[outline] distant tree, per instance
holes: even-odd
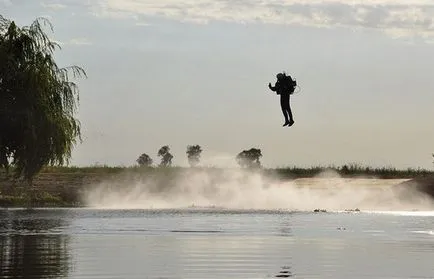
[[[152,158],[148,155],[144,153],[135,161],[141,166],[151,166],[153,162]]]
[[[160,166],[167,167],[167,166],[171,166],[172,162],[173,156],[170,152],[170,147],[166,145],[166,146],[161,147],[158,152],[158,156],[162,158],[161,159]]]
[[[244,150],[237,155],[236,159],[238,163],[241,167],[246,167],[250,168],[261,167],[260,158],[261,156],[262,158],[262,154],[260,149],[252,148],[248,150]]]
[[[198,145],[194,145],[190,146],[191,145],[187,146],[187,150],[186,152],[190,166],[194,167],[195,166],[199,163],[202,150],[200,146]]]
[[[349,169],[347,165],[343,165],[345,166],[342,166],[341,170],[342,174],[348,174],[349,173]]]

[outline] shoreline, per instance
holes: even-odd
[[[60,208],[67,207],[79,208],[85,206],[81,198],[82,192],[100,183],[116,181],[127,190],[129,183],[151,179],[156,182],[155,189],[163,189],[175,183],[178,178],[199,173],[218,177],[230,173],[258,174],[272,181],[283,182],[315,178],[316,179],[329,178],[369,180],[373,179],[392,180],[403,180],[395,185],[402,187],[412,187],[429,194],[434,200],[434,172],[423,170],[399,170],[388,168],[375,169],[358,167],[346,168],[331,168],[315,167],[307,169],[299,168],[284,168],[249,170],[216,168],[204,167],[200,168],[178,167],[93,167],[49,167],[42,170],[34,179],[33,187],[29,189],[25,182],[16,180],[6,177],[4,173],[0,172],[0,208],[33,207],[51,208],[56,207]]]

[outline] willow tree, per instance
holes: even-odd
[[[69,74],[72,72],[74,78],[86,76],[85,70],[77,66],[61,68],[55,62],[54,51],[61,47],[50,39],[44,31],[43,27],[48,26],[53,30],[51,23],[47,19],[37,18],[30,26],[18,27],[14,22],[0,16],[0,166],[7,169],[11,165],[16,176],[26,179],[30,184],[35,175],[46,165],[62,165],[69,163],[73,146],[81,140],[80,123],[74,116],[79,100],[79,93],[77,85],[69,79]]]

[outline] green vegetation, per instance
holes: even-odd
[[[173,156],[170,152],[170,147],[167,145],[163,146],[158,150],[158,156],[161,157],[160,167],[167,167],[171,166],[172,162]]]
[[[293,167],[267,168],[262,168],[263,172],[268,173],[273,173],[271,172],[282,174],[283,176],[297,178],[303,178],[314,177],[326,171],[334,171],[343,177],[359,177],[359,176],[380,178],[385,179],[390,179],[411,178],[417,176],[434,174],[434,171],[423,169],[400,169],[383,167],[379,168],[366,167],[359,165],[344,165],[340,167],[326,166],[320,166],[307,168]],[[134,166],[129,167],[96,166],[98,167],[48,167],[44,168],[43,172],[66,172],[101,173],[109,173],[114,174],[126,171],[137,172],[143,172],[142,168]],[[185,168],[173,166],[169,170],[151,166],[150,171],[159,171],[182,170]],[[203,167],[199,169],[221,169],[217,167]]]
[[[260,158],[262,157],[262,153],[260,149],[254,148],[252,148],[248,150],[244,150],[237,155],[236,158],[237,163],[242,167],[247,168],[259,168],[261,167]]]
[[[59,196],[55,196],[47,192],[34,192],[33,195],[27,191],[26,193],[17,194],[9,195],[0,195],[0,206],[3,207],[69,207],[76,206],[78,203],[69,203],[65,201]]]
[[[25,179],[31,184],[34,176],[46,165],[62,165],[69,162],[72,149],[77,139],[81,140],[80,123],[74,116],[78,100],[78,89],[75,83],[69,80],[68,73],[72,72],[75,77],[86,76],[84,70],[76,66],[61,68],[57,65],[54,59],[54,51],[59,45],[49,39],[43,28],[43,23],[53,29],[48,20],[36,19],[30,26],[18,27],[14,22],[0,16],[0,151],[0,167],[7,169],[12,165],[16,177],[21,177]]]
[[[153,161],[151,157],[145,153],[143,153],[143,154],[139,156],[139,157],[136,161],[139,165],[140,166],[144,166],[148,167],[152,165],[153,163]]]
[[[417,176],[434,174],[434,171],[420,168],[416,169],[411,168],[405,169],[399,169],[391,167],[374,168],[366,166],[353,164],[339,166],[319,166],[304,168],[292,166],[273,168],[262,168],[261,171],[265,173],[270,173],[279,174],[286,177],[297,178],[303,178],[314,177],[326,171],[333,171],[343,177],[361,177],[359,176],[389,179],[411,178]],[[95,165],[82,167],[74,166],[46,166],[41,169],[40,174],[91,174],[114,175],[127,172],[133,173],[156,172],[175,172],[188,169],[188,167],[172,166],[168,168],[162,168],[158,166],[152,166],[144,168],[140,166],[119,166]],[[215,167],[198,167],[198,169],[204,169],[209,170],[216,169],[220,170],[223,168]],[[0,170],[0,177],[3,175]]]
[[[356,178],[360,177],[367,178],[390,179],[408,179],[420,176],[432,175],[434,172],[430,170],[422,169],[398,169],[391,167],[373,168],[371,167],[353,164],[349,164],[338,167],[332,166],[325,167],[321,166],[307,168],[289,167],[270,169],[269,171],[284,179],[287,178],[315,177],[327,171],[335,172],[337,174],[341,177]]]
[[[198,145],[191,145],[187,146],[187,150],[186,152],[188,159],[188,161],[191,167],[194,167],[198,165],[200,161],[200,157],[202,150],[202,148]]]

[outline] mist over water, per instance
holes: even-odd
[[[138,175],[127,175],[121,179],[111,180],[92,186],[85,192],[83,197],[88,207],[97,208],[124,209],[171,209],[213,207],[214,208],[244,210],[274,210],[311,211],[315,209],[324,209],[330,211],[337,211],[359,209],[363,211],[411,211],[415,210],[426,211],[434,210],[434,202],[428,196],[410,189],[399,189],[393,186],[405,180],[401,179],[385,179],[341,178],[338,174],[331,172],[325,172],[314,178],[307,178],[283,181],[257,172],[253,172],[241,169],[188,169],[172,173],[168,170],[163,170],[156,174],[142,176]]]

